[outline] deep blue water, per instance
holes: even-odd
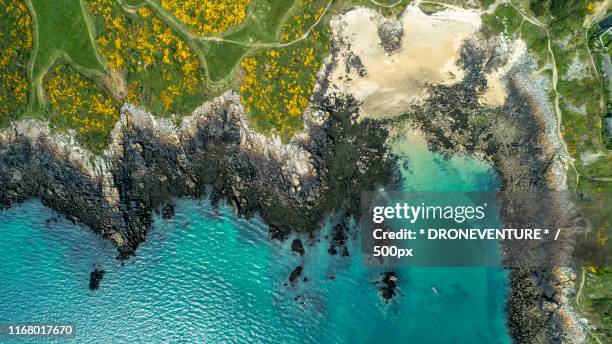
[[[11,322],[66,322],[76,325],[77,337],[71,341],[79,343],[257,342],[274,343],[375,343],[386,341],[401,343],[509,343],[505,314],[507,275],[503,270],[491,268],[406,268],[397,270],[401,295],[388,305],[382,302],[375,284],[382,270],[364,266],[361,260],[358,237],[349,241],[350,258],[328,255],[328,244],[307,245],[305,258],[291,254],[290,243],[271,243],[267,238],[267,227],[256,219],[246,220],[235,217],[231,209],[223,206],[214,211],[207,202],[179,200],[175,218],[168,220],[156,219],[146,242],[139,247],[136,256],[122,265],[115,259],[117,252],[110,244],[80,226],[71,224],[34,200],[0,213],[0,324]],[[408,163],[403,170],[406,190],[429,191],[467,191],[496,189],[495,176],[487,165],[474,159],[458,158],[447,160],[430,152],[418,141],[399,141],[395,147]],[[107,271],[99,290],[93,292],[88,289],[89,274],[96,263]],[[294,288],[284,286],[291,270],[301,263],[308,280]],[[46,224],[45,220],[57,217],[59,222]],[[437,286],[438,294],[432,292],[431,285]]]

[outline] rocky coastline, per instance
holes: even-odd
[[[451,86],[435,86],[430,89],[431,95],[426,101],[404,116],[405,120],[417,127],[423,132],[431,148],[448,155],[461,154],[475,155],[490,162],[497,172],[501,182],[500,194],[503,208],[510,206],[512,200],[522,193],[537,196],[538,201],[519,217],[500,215],[507,228],[529,228],[532,219],[551,219],[552,228],[572,227],[576,231],[568,235],[575,237],[583,224],[582,219],[571,201],[571,196],[566,183],[566,160],[556,132],[556,116],[547,92],[550,87],[546,78],[533,76],[538,64],[526,52],[508,71],[502,80],[508,92],[504,105],[497,107],[485,106],[479,100],[479,94],[487,88],[486,74],[507,63],[510,51],[501,41],[493,41],[481,36],[466,42],[462,50],[460,61],[467,74],[462,82]],[[586,341],[585,332],[570,302],[574,292],[576,274],[570,265],[551,263],[557,261],[565,261],[573,254],[573,245],[556,249],[550,256],[550,265],[541,266],[534,260],[526,266],[513,266],[509,268],[511,289],[507,309],[510,332],[516,343],[582,343]],[[502,242],[502,251],[509,253],[511,248],[509,243]]]
[[[464,74],[459,82],[427,85],[426,96],[413,103],[410,109],[395,119],[395,125],[407,124],[423,133],[430,148],[445,155],[465,154],[478,157],[489,162],[497,172],[501,183],[500,195],[503,207],[509,206],[518,193],[537,195],[538,201],[520,218],[501,213],[503,223],[510,228],[527,228],[531,219],[549,218],[552,228],[569,228],[566,246],[556,248],[549,254],[550,264],[539,264],[533,259],[529,265],[509,267],[511,288],[507,308],[509,330],[516,343],[583,343],[587,340],[583,326],[571,305],[571,298],[575,292],[576,275],[567,258],[573,255],[575,246],[571,245],[579,231],[583,230],[584,222],[574,205],[567,184],[566,170],[571,159],[565,152],[557,128],[557,116],[548,92],[552,87],[550,79],[538,72],[541,68],[521,40],[513,40],[490,33],[482,27],[461,44],[457,63]],[[333,37],[332,52],[323,75],[332,75],[334,70],[346,66],[347,72],[340,79],[345,81],[368,75],[368,71],[345,38],[352,35],[341,33],[349,24],[342,23],[365,12],[378,27],[378,38],[387,55],[392,57],[401,46],[401,36],[406,34],[397,25],[401,18],[394,23],[374,11],[361,9],[336,20],[338,26]],[[323,92],[333,97],[346,92],[350,93],[351,88],[336,85],[327,81]],[[511,244],[502,242],[502,250],[507,254],[511,252]],[[499,91],[492,100],[485,97],[490,90]],[[350,67],[356,69],[357,73],[351,73]]]
[[[4,208],[29,199],[36,199],[75,222],[82,223],[117,244],[121,259],[130,256],[145,239],[155,211],[169,217],[172,213],[172,199],[182,197],[202,198],[208,196],[213,203],[224,198],[240,215],[251,216],[257,213],[270,227],[270,236],[283,239],[291,231],[306,232],[316,230],[325,215],[338,209],[357,214],[361,190],[371,190],[376,185],[387,184],[392,176],[393,158],[384,148],[386,136],[385,123],[372,121],[359,123],[352,122],[357,104],[349,99],[317,104],[306,117],[306,129],[288,143],[256,133],[249,128],[238,95],[228,92],[199,108],[177,125],[129,105],[123,107],[121,119],[112,132],[112,142],[102,155],[96,156],[83,149],[67,135],[53,132],[43,123],[36,121],[21,121],[0,132],[0,203]],[[360,166],[356,170],[345,166]]]
[[[430,86],[428,99],[400,118],[384,120],[359,119],[359,103],[350,96],[336,93],[329,97],[329,72],[338,64],[333,55],[321,72],[311,108],[304,115],[305,129],[288,142],[258,134],[250,128],[238,95],[228,92],[204,104],[191,115],[178,121],[156,117],[145,111],[128,104],[123,107],[121,119],[113,130],[111,143],[102,155],[95,155],[80,147],[69,133],[55,133],[44,123],[33,120],[18,121],[0,132],[0,206],[5,208],[35,198],[75,222],[83,224],[116,244],[121,260],[129,257],[145,239],[155,212],[171,218],[173,212],[172,199],[183,197],[208,198],[214,203],[224,199],[242,216],[259,215],[270,227],[270,238],[285,240],[291,232],[311,232],[317,230],[326,215],[335,212],[358,216],[361,193],[394,183],[395,160],[386,147],[390,126],[402,121],[410,122],[424,133],[431,148],[446,154],[473,154],[491,162],[501,178],[503,193],[530,190],[545,194],[566,195],[565,162],[553,122],[557,119],[546,94],[546,79],[538,79],[535,86],[529,76],[537,64],[527,55],[507,73],[503,81],[509,91],[504,106],[492,107],[481,104],[478,96],[487,86],[486,74],[508,62],[501,43],[486,37],[479,37],[463,45],[460,62],[467,75],[458,84]],[[510,269],[511,288],[508,309],[510,332],[517,343],[580,343],[585,341],[584,332],[568,301],[573,292],[575,275],[570,268],[517,268]],[[399,49],[398,40],[405,33],[396,25],[388,21],[380,32],[386,52],[390,54]],[[342,236],[343,227],[341,222],[331,243],[330,254],[348,255]],[[393,296],[397,282],[393,272],[387,272],[385,295]],[[553,214],[561,210],[542,203],[536,210]],[[299,266],[290,277],[290,283],[297,282],[303,270]],[[352,56],[353,67],[366,74],[357,57]],[[303,256],[304,247],[296,242],[294,251]],[[91,277],[102,278],[103,272]]]

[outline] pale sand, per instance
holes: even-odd
[[[484,93],[479,96],[479,103],[491,106],[500,106],[504,105],[507,94],[507,90],[503,79],[515,63],[525,54],[527,54],[527,47],[524,41],[520,39],[514,41],[504,48],[508,49],[503,53],[508,54],[508,59],[505,65],[486,75],[487,83],[487,88]]]
[[[332,73],[330,80],[342,91],[352,94],[359,100],[363,101],[360,114],[365,117],[384,118],[394,117],[406,112],[414,104],[428,96],[427,85],[444,84],[449,85],[463,80],[464,72],[457,64],[460,47],[463,41],[474,33],[481,25],[480,13],[473,11],[454,9],[447,9],[429,16],[421,11],[415,3],[407,7],[400,19],[404,29],[401,49],[389,56],[381,45],[376,26],[385,19],[378,13],[368,9],[357,9],[335,19],[332,24],[336,38],[346,43],[342,45],[338,67]],[[350,45],[351,52],[360,57],[367,73],[366,77],[361,77],[354,71],[347,75],[345,69],[345,60]]]

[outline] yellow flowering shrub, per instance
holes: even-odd
[[[321,33],[314,29],[310,37],[305,41],[280,49],[261,50],[242,61],[241,67],[246,71],[240,90],[243,105],[250,116],[252,122],[256,128],[265,132],[276,132],[286,139],[302,128],[302,114],[308,105],[316,80],[315,75],[322,63],[320,57],[327,48],[326,40],[321,38]]]
[[[0,53],[0,125],[5,123],[17,117],[25,108],[27,102],[28,90],[27,66],[32,48],[32,21],[26,5],[20,0],[0,0]]]
[[[119,120],[119,109],[112,99],[91,80],[83,76],[70,66],[62,64],[57,66],[47,78],[45,86],[49,102],[49,116],[52,127],[58,129],[74,129],[77,133],[77,138],[89,148],[95,150],[101,150],[105,147],[114,124]]]
[[[240,90],[242,102],[245,109],[250,115],[251,121],[256,128],[265,132],[273,132],[281,135],[285,140],[303,127],[302,114],[309,103],[316,80],[315,76],[322,64],[322,56],[326,54],[328,49],[328,29],[318,26],[308,31],[323,15],[328,2],[324,0],[297,0],[297,10],[285,23],[281,29],[280,37],[283,42],[290,42],[310,34],[305,40],[282,48],[259,51],[244,60],[241,65],[245,73]]]
[[[323,14],[328,3],[326,0],[295,0],[299,3],[297,12],[292,15],[282,27],[281,36],[282,41],[287,42],[301,38],[307,31],[309,27],[315,23]]]
[[[218,33],[226,31],[232,26],[240,23],[245,19],[247,8],[252,0],[161,0],[161,5],[164,9],[168,10],[178,19],[189,27],[192,32],[198,35],[204,35],[210,33]]]
[[[140,104],[143,99],[149,99],[151,103],[160,105],[153,110],[169,113],[180,113],[188,110],[180,106],[178,99],[192,96],[202,89],[205,78],[199,58],[192,50],[189,45],[174,32],[172,28],[155,15],[148,7],[141,7],[132,15],[128,15],[115,0],[85,0],[90,10],[102,24],[98,35],[97,42],[111,69],[128,71],[128,101]]]

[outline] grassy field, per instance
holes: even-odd
[[[66,53],[75,64],[87,69],[103,71],[103,66],[93,45],[87,23],[79,1],[75,0],[57,0],[53,1],[39,0],[30,0],[34,11],[36,15],[35,20],[37,28],[37,53],[33,63],[32,72],[34,78],[40,77],[46,70],[45,66],[49,64],[53,55],[59,51]]]
[[[30,4],[34,25],[34,53],[31,60],[30,80],[32,80],[29,106],[29,114],[37,117],[44,109],[45,98],[42,89],[42,81],[45,75],[54,64],[57,58],[61,56],[65,59],[70,61],[84,71],[91,73],[104,73],[104,64],[93,43],[87,16],[78,0],[58,0],[53,2],[44,0],[27,0]]]

